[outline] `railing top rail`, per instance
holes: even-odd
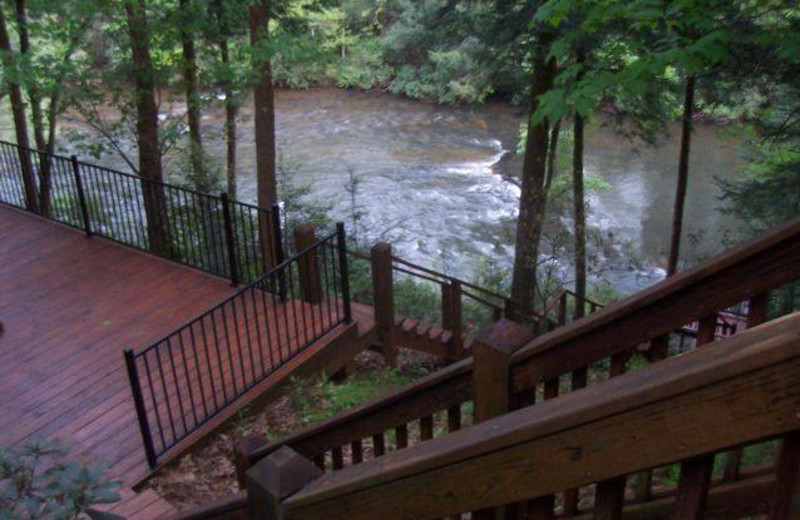
[[[560,370],[567,364],[583,367],[608,355],[609,339],[621,347],[632,347],[677,329],[690,322],[800,278],[800,217],[771,232],[748,241],[675,276],[570,324],[535,338],[514,354],[513,359],[516,366],[515,388],[527,387],[530,382],[560,375],[552,372],[557,364]]]
[[[326,243],[336,238],[339,234],[335,232],[326,237],[318,240],[316,243],[299,251],[292,256],[281,263],[273,267],[254,281],[243,287],[237,290],[227,298],[215,304],[202,313],[189,319],[145,348],[135,352],[135,356],[141,356],[152,350],[177,333],[185,329],[193,324],[240,297],[244,293],[258,287],[270,278],[294,262],[300,257],[322,246]]]
[[[338,443],[350,442],[353,435],[365,436],[383,431],[387,427],[383,423],[395,425],[403,422],[404,415],[426,413],[425,406],[429,406],[432,413],[439,410],[447,400],[459,400],[459,389],[468,390],[471,383],[472,357],[447,366],[387,395],[370,400],[317,424],[274,441],[250,453],[252,463],[284,446],[289,446],[302,453],[311,453],[334,446]],[[373,427],[364,425],[372,423]]]
[[[610,380],[602,384],[504,415],[484,423],[318,478],[281,503],[285,519],[350,518],[374,518],[377,511],[382,518],[437,517],[529,499],[739,445],[769,438],[800,428],[800,423],[793,412],[800,381],[797,376],[800,365],[800,312],[724,340],[716,346],[700,349]],[[547,441],[563,434],[584,439],[620,437],[612,427],[626,417],[638,425],[664,414],[685,419],[675,424],[686,424],[686,435],[677,440],[673,428],[652,429],[640,441],[643,456],[619,457],[615,449],[631,448],[626,440],[591,445],[583,456],[554,456]],[[738,428],[706,428],[698,435],[696,422],[685,420],[692,416],[705,424],[719,419],[706,411],[711,407],[725,408],[721,413],[736,413]],[[570,471],[554,472],[561,466],[570,466]],[[535,472],[553,478],[532,478]],[[489,475],[497,485],[486,486]],[[763,400],[769,407],[753,406]],[[743,397],[751,392],[755,401]],[[727,394],[736,398],[719,399]],[[594,472],[583,471],[588,465]]]
[[[30,153],[41,154],[57,159],[65,161],[76,161],[78,165],[85,167],[97,169],[139,181],[143,180],[170,189],[181,190],[197,196],[204,197],[220,201],[221,196],[207,193],[191,188],[167,182],[151,180],[136,174],[122,171],[117,169],[87,162],[74,156],[69,157],[28,147],[24,147],[4,140],[0,140],[0,145],[5,145],[24,150]],[[230,202],[261,211],[271,212],[272,208],[265,208],[245,202],[234,200]]]
[[[394,262],[430,275],[433,276],[442,278],[448,281],[460,283],[463,287],[467,287],[493,297],[503,300],[511,300],[511,298],[491,290],[485,288],[453,276],[445,274],[400,258],[394,255],[392,258]]]
[[[449,283],[455,282],[461,284],[463,288],[467,288],[492,298],[495,298],[503,302],[518,303],[510,297],[466,281],[405,260],[393,255],[392,257],[394,270],[438,284]],[[501,305],[496,304],[476,295],[466,291],[462,291],[464,295],[484,305],[495,308],[502,308]],[[348,250],[348,254],[360,260],[371,261],[370,255],[358,251]],[[545,319],[545,314],[535,310],[525,311],[536,319]],[[405,266],[410,269],[404,268],[394,264]]]
[[[547,304],[543,313],[545,315],[555,310],[559,304],[562,297],[566,295],[570,295],[577,299],[577,294],[572,290],[566,288],[559,291],[553,299]],[[604,307],[604,305],[589,298],[583,297],[584,304],[589,304],[589,305],[599,309]]]

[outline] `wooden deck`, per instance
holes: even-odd
[[[94,463],[105,461],[111,465],[110,475],[123,481],[124,502],[115,509],[134,518],[152,518],[168,513],[172,507],[150,491],[137,495],[128,488],[146,476],[148,469],[122,353],[125,348],[141,350],[235,292],[229,282],[102,239],[87,239],[82,233],[0,204],[0,319],[6,329],[0,338],[0,447],[18,446],[36,438],[59,438],[73,447],[72,455],[81,460]],[[354,309],[362,334],[372,330],[371,309]],[[314,348],[291,363],[302,364],[315,356]],[[282,378],[293,371],[289,365],[274,375]],[[233,365],[219,368],[220,374],[234,374]],[[222,414],[211,428],[228,414]]]
[[[60,438],[71,446],[79,459],[93,462],[106,461],[112,465],[111,474],[128,485],[144,475],[147,467],[122,356],[123,349],[147,345],[233,292],[228,282],[101,239],[88,239],[80,233],[50,222],[0,205],[0,318],[6,330],[0,338],[0,417],[0,446],[17,446],[38,438]]]

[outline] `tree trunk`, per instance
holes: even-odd
[[[0,51],[2,51],[2,63],[7,72],[6,76],[8,83],[9,96],[11,104],[17,143],[20,148],[19,157],[22,178],[25,195],[25,203],[28,210],[34,212],[39,212],[37,189],[31,159],[28,150],[30,148],[24,102],[21,89],[16,77],[16,70],[4,10],[0,3]]]
[[[682,130],[678,177],[672,223],[671,243],[667,271],[667,277],[673,276],[677,271],[680,254],[680,247],[683,223],[684,209],[688,182],[690,153],[692,133],[692,120],[694,109],[694,100],[696,79],[694,75],[689,75],[686,80],[684,104],[682,120]]]
[[[125,0],[125,8],[133,60],[133,78],[136,102],[137,120],[137,138],[139,157],[139,173],[142,178],[142,190],[147,221],[148,237],[151,249],[155,252],[169,256],[171,249],[166,228],[167,216],[165,196],[163,190],[163,171],[158,129],[158,111],[155,99],[155,82],[154,71],[151,59],[145,4],[145,0]]]
[[[227,176],[227,190],[228,196],[232,199],[236,199],[237,195],[236,166],[237,168],[237,115],[238,109],[237,104],[234,98],[235,93],[230,79],[226,79],[224,83],[225,105],[226,120],[225,126],[227,145],[226,166]],[[220,50],[222,62],[226,69],[230,69],[230,58],[227,38],[224,35],[220,43]]]
[[[229,27],[231,23],[224,0],[215,0],[215,12],[217,19],[217,26],[219,37],[218,45],[224,72],[224,79],[222,83],[225,100],[225,126],[227,150],[226,155],[226,175],[227,193],[230,199],[235,200],[237,196],[236,169],[237,165],[237,126],[238,104],[235,98],[233,75],[230,56],[229,41],[231,34]]]
[[[576,304],[574,316],[577,320],[585,315],[585,305],[587,277],[586,252],[586,226],[584,180],[584,117],[576,113],[574,120],[573,175],[574,232],[575,236],[574,256],[575,272],[575,284]]]
[[[547,177],[545,184],[545,190],[548,192],[557,173],[558,149],[561,127],[561,120],[559,119],[552,127],[548,155]]]
[[[205,171],[201,127],[201,101],[199,91],[196,54],[192,25],[194,18],[191,11],[192,7],[191,0],[180,0],[181,20],[181,27],[180,34],[183,56],[183,72],[184,86],[187,105],[187,114],[190,142],[190,159],[195,186],[199,190],[205,192],[213,191],[213,187],[210,183]]]
[[[535,296],[537,288],[537,269],[540,241],[546,212],[547,198],[546,186],[549,130],[549,122],[545,120],[534,124],[533,114],[537,111],[540,97],[552,87],[557,71],[555,58],[547,58],[552,36],[544,35],[538,44],[534,61],[534,71],[532,79],[531,105],[522,174],[522,182],[517,230],[514,269],[512,285],[512,297],[527,309],[532,309],[535,303]]]
[[[573,192],[575,245],[574,250],[576,304],[574,314],[575,319],[579,319],[585,315],[585,305],[587,278],[586,243],[586,211],[584,177],[584,148],[585,126],[584,116],[576,112],[574,117],[573,128],[574,137],[573,148]],[[586,59],[585,53],[579,49],[576,58],[576,65],[580,68],[577,78],[578,83],[584,78],[584,66]]]
[[[262,208],[271,208],[277,201],[276,160],[274,94],[272,81],[271,58],[265,55],[264,43],[269,37],[269,23],[271,15],[271,0],[260,0],[249,8],[251,44],[254,50],[254,68],[259,74],[254,88],[255,132],[258,196],[258,205]],[[271,230],[271,223],[265,214],[259,223],[262,267],[266,271],[276,263]]]
[[[39,151],[45,151],[49,149],[45,133],[44,115],[42,109],[42,97],[35,83],[31,82],[27,89],[29,99],[31,107],[31,116],[36,147]],[[39,209],[42,215],[49,216],[51,212],[51,159],[46,153],[38,156],[39,196]],[[30,39],[28,24],[26,0],[15,0],[17,26],[20,42],[20,53],[24,56],[30,56]]]

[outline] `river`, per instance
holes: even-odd
[[[521,121],[526,117],[522,108],[494,101],[479,106],[453,107],[409,100],[387,94],[317,89],[309,91],[277,91],[277,138],[284,163],[290,166],[292,183],[311,185],[310,197],[333,207],[332,217],[342,219],[351,214],[352,200],[345,187],[352,175],[359,179],[355,201],[363,215],[359,234],[363,242],[379,238],[391,242],[398,256],[471,279],[490,256],[500,269],[509,270],[513,260],[514,226],[520,189],[510,180],[519,176],[522,160],[515,154]],[[678,152],[678,126],[669,126],[667,135],[655,148],[627,140],[612,129],[596,122],[586,137],[586,174],[603,176],[611,188],[589,194],[589,226],[602,241],[593,262],[598,280],[605,280],[621,293],[630,293],[661,279],[668,249]],[[723,250],[726,230],[736,229],[736,221],[718,211],[721,204],[714,179],[736,177],[742,165],[738,142],[718,137],[718,127],[698,123],[693,144],[683,257],[692,261]],[[256,196],[252,108],[246,103],[239,128],[239,199],[253,202]],[[224,164],[223,110],[217,103],[206,110],[204,118],[208,151]],[[569,276],[568,254],[557,254],[558,270]],[[555,220],[569,227],[568,213],[553,207]],[[105,163],[122,168],[124,164],[110,157]],[[170,109],[183,110],[179,104]]]

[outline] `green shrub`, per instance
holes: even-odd
[[[365,37],[349,48],[346,57],[336,64],[330,74],[339,88],[355,88],[367,90],[387,84],[393,69],[384,63],[383,52],[379,40],[374,37]]]
[[[39,519],[68,520],[98,516],[90,510],[91,506],[116,502],[121,497],[114,491],[120,482],[104,480],[105,467],[100,466],[88,467],[66,459],[69,449],[53,441],[34,441],[18,449],[0,449],[0,520],[24,519]]]

